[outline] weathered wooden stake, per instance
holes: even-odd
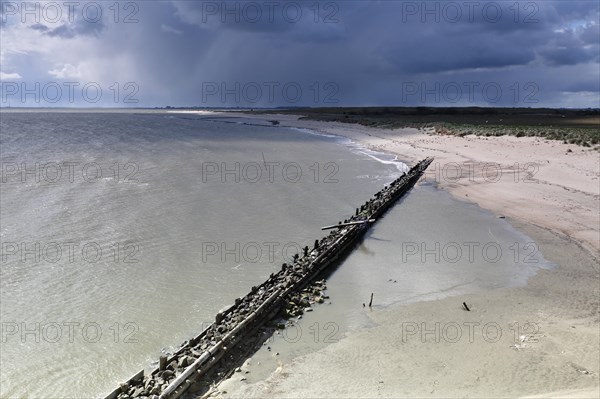
[[[372,292],[369,304],[370,309],[372,307],[373,297],[374,294]]]
[[[463,302],[463,306],[466,311],[470,311],[469,307],[467,306],[466,302]]]
[[[167,365],[167,356],[160,356],[159,361],[159,370],[162,371],[166,369]]]

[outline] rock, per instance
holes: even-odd
[[[239,367],[235,369],[235,372],[240,372],[243,370]]]
[[[148,379],[144,382],[144,386],[147,391],[154,383],[154,380],[152,379]]]
[[[182,356],[179,361],[179,366],[182,368],[187,368],[190,363],[189,357],[187,356]]]
[[[314,310],[310,307],[308,307],[304,310],[307,312],[311,312]]]
[[[121,383],[120,385],[120,389],[122,393],[127,393],[127,392],[129,388],[129,384],[127,383]]]
[[[241,381],[245,381],[248,379],[245,377],[243,377],[239,380]]]
[[[300,304],[301,306],[305,308],[309,308],[310,307],[310,303],[307,299],[303,299]]]
[[[166,370],[162,373],[161,377],[166,380],[167,380],[174,377],[175,375],[176,374],[172,371],[170,370]]]

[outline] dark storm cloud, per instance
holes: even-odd
[[[275,104],[263,100],[253,104],[235,101],[235,96],[213,96],[208,103],[202,101],[203,87],[208,83],[224,84],[227,89],[246,84],[273,81],[282,84],[296,82],[311,95],[310,85],[332,82],[339,88],[336,97],[340,104],[394,104],[402,101],[402,84],[428,82],[433,87],[451,82],[499,82],[507,93],[515,83],[520,87],[532,81],[538,89],[537,99],[541,102],[563,89],[561,80],[575,88],[577,77],[597,82],[598,77],[586,67],[568,78],[561,78],[551,68],[598,63],[597,30],[598,5],[592,2],[575,3],[521,2],[517,11],[512,3],[480,3],[471,16],[464,7],[459,19],[447,9],[444,14],[444,2],[437,2],[439,12],[426,15],[420,9],[416,13],[404,2],[334,2],[336,8],[324,9],[325,2],[321,2],[315,20],[315,10],[306,2],[279,2],[271,20],[263,7],[261,20],[254,22],[239,10],[228,15],[221,2],[199,2],[177,1],[171,3],[173,20],[169,20],[169,25],[186,32],[185,36],[174,42],[162,32],[148,32],[146,37],[169,55],[158,60],[143,50],[140,58],[148,60],[147,67],[168,72],[178,87],[178,92],[187,104],[220,106],[327,105],[306,96],[304,104],[281,101]],[[303,17],[293,22],[280,11],[289,3],[301,4]],[[501,17],[493,12],[497,7],[501,10]],[[424,2],[413,2],[420,8]],[[504,99],[510,106],[510,97]]]
[[[424,83],[426,87],[463,82],[499,83],[507,94],[515,83],[520,91],[528,83],[535,83],[540,104],[560,102],[559,92],[589,92],[599,80],[599,6],[597,2],[546,1],[508,2],[475,2],[472,10],[467,9],[464,2],[432,1],[325,1],[317,3],[285,0],[276,2],[277,6],[270,8],[263,2],[160,1],[139,3],[138,24],[116,24],[106,19],[98,24],[76,22],[62,26],[47,26],[46,35],[70,40],[87,37],[95,38],[93,55],[129,59],[133,65],[145,105],[269,106],[302,105],[324,105],[323,96],[334,91],[339,105],[402,104],[402,84]],[[279,88],[290,82],[298,83],[304,90],[303,100],[295,104],[280,98],[275,104],[263,96],[255,104],[237,100],[236,95],[203,97],[206,84],[217,84],[229,89],[251,83],[261,84],[275,81]],[[337,90],[323,90],[324,85],[334,82]],[[44,26],[31,26],[40,32]],[[510,106],[510,97],[502,98]],[[28,64],[14,61],[15,66]],[[114,70],[115,80],[120,71]]]
[[[541,51],[541,53],[548,63],[553,66],[560,65],[574,65],[598,59],[598,54],[596,50],[587,50],[582,48],[560,47],[555,47],[550,49]]]

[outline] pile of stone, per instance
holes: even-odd
[[[325,300],[330,298],[324,292],[327,288],[324,280],[320,280],[314,282],[300,292],[294,292],[287,296],[285,300],[285,307],[283,311],[283,316],[287,318],[300,317],[306,311],[312,311],[312,306],[316,303],[324,303]]]

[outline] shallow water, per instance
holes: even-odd
[[[238,119],[150,112],[142,113],[1,113],[0,137],[3,172],[0,192],[2,256],[0,275],[2,329],[1,396],[94,397],[107,392],[142,367],[150,367],[162,350],[170,350],[202,329],[220,309],[279,269],[282,261],[324,234],[319,227],[344,219],[406,166],[385,155],[367,151],[345,140]],[[516,263],[511,246],[523,247],[529,240],[498,218],[425,185],[419,187],[375,225],[359,248],[330,276],[328,286],[334,304],[319,307],[319,319],[334,321],[340,333],[366,321],[356,309],[375,291],[375,306],[380,306],[519,284],[546,262],[536,253],[537,264],[523,261],[532,250],[520,250]],[[456,261],[452,249],[472,242],[481,243],[471,263],[464,255]],[[503,254],[496,262],[492,251],[482,257],[481,247],[490,242],[501,247]],[[433,249],[440,242],[439,262],[434,254],[421,258],[421,244]],[[38,260],[31,251],[39,243]]]

